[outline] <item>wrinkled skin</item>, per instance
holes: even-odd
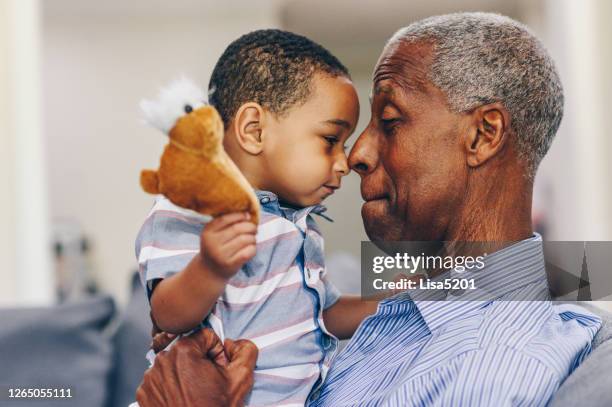
[[[226,340],[224,344],[211,329],[204,329],[189,336],[181,338],[167,351],[162,351],[158,353],[153,367],[145,372],[143,380],[136,393],[136,399],[141,407],[181,406],[208,406],[213,407],[222,406],[235,407],[242,406],[253,385],[253,373],[258,352],[256,346],[248,340]],[[159,332],[153,341],[159,349],[171,341],[171,337]]]

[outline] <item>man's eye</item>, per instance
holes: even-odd
[[[381,122],[383,130],[388,133],[392,133],[400,122],[400,118],[381,118]]]

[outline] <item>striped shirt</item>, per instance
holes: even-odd
[[[327,279],[323,260],[323,239],[311,214],[322,214],[325,208],[319,205],[300,209],[282,208],[273,193],[257,191],[262,209],[256,239],[257,253],[228,283],[224,292],[203,325],[211,326],[221,338],[246,338],[254,342],[259,350],[254,377],[254,386],[248,402],[249,406],[303,406],[311,390],[322,383],[337,347],[337,339],[326,330],[322,318],[322,311],[335,303],[340,294]],[[136,243],[136,252],[139,262],[141,279],[150,297],[155,282],[181,271],[199,251],[201,231],[210,218],[176,206],[160,195],[140,231]]]
[[[323,386],[309,397],[309,406],[544,406],[567,376],[576,368],[591,350],[591,341],[601,325],[600,318],[575,305],[554,305],[549,299],[541,239],[538,235],[485,257],[485,266],[476,282],[478,287],[495,294],[496,298],[473,301],[456,301],[447,296],[445,300],[417,300],[415,294],[404,293],[380,302],[377,312],[363,321],[350,343],[335,359]]]

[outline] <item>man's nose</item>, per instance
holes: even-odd
[[[370,172],[375,168],[378,154],[376,145],[371,134],[369,133],[367,127],[361,135],[360,135],[352,149],[349,156],[348,161],[350,168],[357,172],[362,177]]]

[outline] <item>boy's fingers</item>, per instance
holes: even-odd
[[[229,263],[241,266],[256,255],[256,248],[255,244],[251,244],[241,249],[229,259]]]
[[[223,244],[223,251],[229,259],[233,255],[238,252],[245,247],[249,245],[256,245],[256,237],[252,234],[242,234],[237,236]]]
[[[235,234],[239,234],[246,233],[255,234],[257,231],[257,226],[251,222],[247,221],[243,221],[241,222],[237,222],[233,224],[229,227]]]
[[[242,235],[246,235],[255,236],[256,232],[256,226],[249,222],[244,221],[240,221],[229,225],[223,229],[219,229],[215,230],[215,235],[214,240],[215,244],[226,244],[231,241],[238,236]]]
[[[235,239],[241,236],[250,236],[255,240],[256,230],[253,229],[254,225],[246,222],[239,222],[233,224],[229,227],[222,230],[217,231],[215,239],[216,243],[220,245],[227,245]]]
[[[234,213],[224,214],[213,219],[206,227],[210,230],[210,229],[217,230],[225,228],[230,225],[237,222],[244,221],[247,219],[248,214],[244,212],[236,212]]]

